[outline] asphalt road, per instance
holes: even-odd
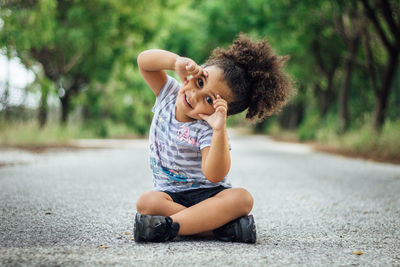
[[[400,166],[353,159],[314,152],[305,145],[277,143],[260,136],[232,136],[232,166],[230,177],[234,186],[247,188],[254,196],[255,206],[252,212],[256,220],[258,239],[256,244],[227,243],[204,239],[181,239],[173,242],[160,244],[138,244],[133,241],[132,231],[136,200],[141,193],[151,189],[152,181],[148,165],[146,140],[84,142],[79,145],[103,147],[96,149],[71,150],[67,149],[48,150],[39,154],[20,150],[0,149],[0,266],[33,265],[71,265],[190,266],[225,266],[299,265],[316,266],[367,265],[400,266]]]

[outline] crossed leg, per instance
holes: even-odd
[[[202,233],[213,230],[235,219],[249,214],[253,206],[253,199],[251,195],[247,190],[240,188],[231,188],[220,192],[214,196],[188,208],[173,201],[171,197],[167,194],[162,192],[154,191],[147,192],[141,195],[136,203],[138,213],[149,215],[155,215],[170,216],[174,222],[178,222],[180,225],[179,235],[192,235]]]

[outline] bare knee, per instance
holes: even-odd
[[[252,209],[253,207],[253,203],[254,201],[252,196],[246,189],[240,188],[235,188],[233,189],[229,189],[231,190],[230,195],[230,200],[233,205],[237,208],[238,212],[242,215],[248,215]]]
[[[147,214],[146,212],[148,209],[149,204],[149,200],[151,197],[151,192],[145,192],[147,193],[143,193],[138,199],[136,203],[136,208],[137,212],[141,213],[142,214]]]
[[[251,211],[253,207],[254,200],[252,196],[247,190],[242,188],[238,188],[238,196],[240,200],[241,205],[238,205],[242,208],[243,214],[248,215]]]
[[[143,193],[139,198],[137,201],[136,206],[137,212],[141,214],[151,215],[155,215],[159,212],[158,207],[162,206],[161,205],[161,202],[166,200],[166,198],[162,192],[152,191],[148,191],[150,192]]]

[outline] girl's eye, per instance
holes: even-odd
[[[207,102],[208,103],[211,105],[213,104],[213,101],[211,97],[209,96],[208,95],[205,99]]]
[[[204,84],[203,80],[199,78],[198,79],[197,81],[200,88],[203,88]]]

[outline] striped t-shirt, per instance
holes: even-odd
[[[153,175],[154,190],[161,191],[179,192],[199,188],[208,188],[222,185],[226,187],[230,187],[230,183],[225,179],[218,183],[212,183],[206,179],[202,172],[201,165],[201,149],[210,146],[212,137],[212,128],[204,120],[197,120],[190,122],[180,122],[175,119],[176,101],[177,95],[181,85],[173,77],[167,76],[167,80],[159,94],[152,110],[154,114],[150,130],[150,164]]]

